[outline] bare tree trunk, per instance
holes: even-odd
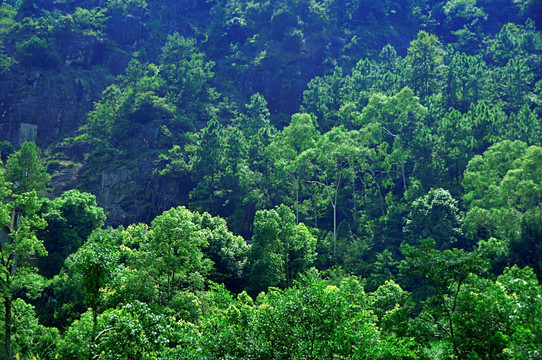
[[[97,319],[98,315],[97,306],[97,301],[96,301],[92,309],[93,323],[93,327],[91,337],[91,345],[89,349],[89,360],[93,360],[93,350],[95,349],[95,345],[97,341],[98,320]]]
[[[354,224],[357,224],[357,217],[356,196],[356,192],[355,183],[356,177],[353,177],[352,182],[352,188],[353,206],[353,216]]]
[[[333,206],[333,245],[333,258],[335,258],[336,254],[336,202]]]
[[[299,188],[300,186],[299,179],[296,177],[296,214],[296,224],[299,224]]]

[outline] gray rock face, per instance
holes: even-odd
[[[150,223],[154,217],[171,208],[188,202],[188,192],[190,188],[190,179],[175,179],[175,181],[165,181],[155,179],[152,174],[153,163],[150,159],[141,161],[136,168],[121,167],[105,169],[100,174],[98,183],[89,190],[96,195],[98,205],[104,208],[107,215],[106,225],[128,225],[135,222],[143,222]]]
[[[56,140],[72,133],[85,123],[88,113],[92,110],[94,102],[98,101],[103,90],[114,82],[115,76],[122,73],[144,34],[141,18],[115,15],[108,22],[108,40],[103,40],[97,36],[80,34],[67,36],[60,44],[59,52],[63,61],[58,67],[51,69],[25,67],[21,65],[14,65],[9,72],[0,75],[0,141],[7,140],[16,146],[20,143],[20,136],[29,135],[27,127],[21,128],[21,124],[33,125],[38,128],[33,140],[41,147],[49,146]]]
[[[120,168],[116,168],[103,170],[100,175],[100,186],[99,190],[96,194],[98,203],[103,205],[105,211],[110,219],[114,219],[116,223],[125,223],[130,216],[122,206],[130,194],[127,187],[134,183],[131,177],[131,171],[124,167]]]
[[[132,47],[136,47],[143,35],[143,26],[142,19],[137,16],[128,16],[114,15],[108,20],[107,24],[108,32],[115,42],[121,45]]]
[[[95,37],[87,36],[85,37],[75,38],[63,44],[62,51],[67,65],[92,66],[101,64],[104,62],[106,49],[105,45]]]
[[[66,162],[61,162],[57,164],[52,166],[50,165],[48,169],[52,174],[50,184],[52,188],[52,193],[50,194],[53,199],[59,196],[64,192],[71,189],[76,188],[78,180],[84,166],[82,163],[73,163],[68,161]]]
[[[35,142],[37,137],[38,126],[36,125],[31,124],[21,123],[19,129],[19,133],[18,140],[16,144],[18,146],[22,145],[25,142]]]
[[[94,102],[98,100],[101,93],[114,79],[111,73],[102,67],[80,68],[65,65],[62,69],[29,72],[15,71],[8,74],[0,81],[0,140],[7,140],[16,145],[26,140],[33,140],[41,147],[47,146],[60,137],[69,135],[85,122],[87,114],[92,108]]]

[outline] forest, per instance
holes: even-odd
[[[542,359],[542,0],[2,0],[0,14],[0,359],[34,360],[61,359],[139,360],[208,359],[403,359],[444,360]]]

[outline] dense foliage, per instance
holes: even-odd
[[[27,70],[63,74],[67,66],[94,66],[95,60],[67,58],[69,44],[81,39],[132,59],[104,92],[75,136],[63,140],[61,146],[87,148],[79,187],[53,197],[48,186],[50,178],[39,148],[29,141],[16,146],[6,141],[0,142],[0,277],[2,358],[41,359],[538,359],[542,358],[542,46],[541,1],[411,0],[378,1],[298,0],[294,1],[40,0],[10,0],[0,6],[0,74]],[[104,226],[108,215],[89,191],[107,186],[106,172],[120,170],[124,174],[123,197],[145,209],[146,216]],[[141,185],[145,170],[158,195],[174,201],[150,199],[148,188]],[[50,169],[60,162],[53,147],[47,151]],[[119,35],[118,26],[139,30]]]

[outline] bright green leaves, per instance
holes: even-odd
[[[470,161],[464,176],[463,185],[465,189],[464,199],[469,206],[467,214],[467,223],[470,232],[485,229],[490,235],[507,238],[517,236],[520,215],[538,206],[542,189],[540,188],[542,180],[539,167],[541,154],[540,148],[535,146],[527,148],[526,144],[520,141],[503,141],[492,146],[481,156],[476,156]]]
[[[524,156],[517,160],[514,165],[514,169],[509,170],[503,178],[501,184],[503,199],[506,204],[515,210],[523,213],[540,205],[542,198],[542,169],[540,165],[542,164],[542,148],[537,146],[532,146],[526,149]]]
[[[182,336],[182,330],[174,320],[168,317],[155,314],[148,304],[135,301],[115,309],[109,309],[97,317],[98,332],[92,334],[92,315],[88,312],[82,315],[80,320],[76,320],[66,332],[63,338],[58,344],[58,354],[64,358],[85,360],[94,355],[104,359],[128,359],[145,360],[156,359],[156,355],[164,351],[171,345],[176,345],[176,339]],[[93,341],[88,341],[91,334]]]
[[[463,238],[461,228],[462,222],[462,218],[459,212],[457,200],[453,199],[448,191],[440,188],[433,189],[427,194],[413,201],[411,206],[411,210],[406,221],[404,230],[408,241],[411,245],[418,244],[421,239],[432,238],[437,243],[437,248],[442,249],[450,248]]]
[[[536,276],[530,268],[521,269],[515,266],[505,270],[502,275],[498,277],[496,284],[504,288],[506,299],[510,308],[508,315],[510,320],[511,340],[510,347],[504,351],[513,358],[536,358],[540,356],[540,350],[538,346],[542,341],[542,326],[539,320],[542,318],[542,287]]]
[[[110,86],[103,92],[101,101],[97,102],[88,120],[90,133],[94,141],[102,146],[101,150],[113,151],[113,147],[122,152],[134,147],[141,149],[141,144],[145,145],[144,149],[152,148],[158,135],[149,137],[139,132],[148,127],[156,128],[156,133],[162,125],[162,134],[176,142],[182,137],[177,131],[193,130],[200,120],[210,114],[209,107],[218,96],[214,88],[209,85],[214,75],[212,71],[214,63],[205,59],[205,55],[199,49],[194,39],[181,37],[178,33],[169,36],[160,56],[160,64],[141,63],[136,57],[129,63],[125,75],[119,76],[117,83]],[[132,138],[141,136],[146,139],[142,142],[136,143]],[[182,108],[182,114],[178,111]]]
[[[165,289],[165,298],[161,301],[168,301],[172,299],[175,292],[187,285],[194,289],[202,288],[204,280],[211,266],[211,262],[204,258],[202,248],[208,245],[207,239],[203,236],[197,223],[197,214],[191,212],[185,208],[179,207],[168,211],[154,219],[151,227],[150,250],[155,258],[155,266],[162,278],[161,282]]]
[[[527,268],[522,270],[515,266],[507,269],[495,281],[478,277],[474,274],[469,276],[457,298],[457,304],[452,319],[454,326],[454,335],[460,340],[456,342],[456,348],[460,358],[473,357],[475,353],[480,358],[503,359],[537,358],[538,350],[542,335],[542,329],[540,325],[541,293],[542,289],[531,269]]]
[[[0,171],[0,220],[2,240],[0,252],[0,292],[3,298],[4,332],[4,356],[11,360],[13,352],[12,343],[17,347],[17,332],[14,327],[14,317],[13,310],[14,302],[23,293],[30,298],[35,298],[43,286],[41,277],[35,274],[35,269],[27,260],[35,256],[45,256],[47,252],[42,242],[36,235],[36,230],[44,228],[48,223],[36,214],[43,201],[38,197],[38,192],[45,192],[49,176],[40,162],[39,157],[40,150],[35,144],[26,142],[21,149],[8,157],[8,161],[5,179],[3,167]]]
[[[316,359],[340,357],[346,359],[372,358],[377,359],[397,359],[414,356],[410,340],[400,340],[379,330],[375,323],[375,316],[353,299],[363,302],[366,295],[351,292],[352,288],[345,283],[338,287],[319,280],[295,285],[291,288],[283,290],[271,289],[268,293],[260,295],[255,303],[243,292],[235,298],[218,286],[209,290],[210,310],[199,326],[201,333],[197,343],[189,347],[178,347],[175,352],[177,358],[190,358],[191,351],[196,348],[200,350],[199,358],[221,358],[225,359],[254,358],[275,359],[279,358]]]
[[[190,293],[202,290],[205,286],[208,279],[223,282],[233,289],[240,289],[244,284],[246,273],[248,246],[241,237],[233,235],[228,229],[224,220],[217,217],[213,217],[207,213],[200,214],[181,207],[170,209],[154,219],[150,228],[143,224],[133,225],[121,231],[122,243],[117,250],[121,252],[122,265],[117,272],[107,292],[111,303],[116,304],[134,300],[152,302],[164,307],[168,307],[175,312],[187,314],[193,311],[184,301]]]
[[[40,160],[41,151],[33,142],[27,142],[22,145],[20,150],[10,155],[6,163],[6,180],[14,184],[15,193],[20,194],[29,191],[35,191],[41,195],[47,190],[46,186],[51,176],[47,173],[46,168]]]
[[[439,78],[443,69],[442,64],[442,59],[443,51],[440,42],[437,37],[424,31],[420,31],[417,38],[411,42],[408,51],[407,61],[409,65],[410,84],[418,96],[423,98],[436,92],[439,84]]]
[[[418,318],[427,326],[431,327],[425,330],[433,337],[444,337],[448,339],[451,350],[457,357],[461,359],[459,347],[461,340],[457,335],[454,319],[458,306],[459,296],[468,277],[484,271],[486,266],[485,261],[481,259],[478,253],[455,249],[441,251],[434,249],[435,243],[433,239],[425,239],[417,249],[409,245],[403,245],[402,252],[406,259],[402,261],[399,267],[401,272],[415,280],[422,280],[427,285],[426,289],[418,285],[416,297],[421,297],[423,309]]]
[[[45,249],[41,240],[38,240],[35,233],[37,229],[42,229],[47,225],[46,221],[39,217],[36,213],[40,204],[40,200],[35,192],[28,192],[20,195],[16,195],[9,204],[11,211],[11,223],[8,227],[10,230],[8,234],[12,241],[5,244],[2,250],[3,265],[13,260],[12,258],[15,254],[24,258],[34,255],[39,255],[43,256],[47,254]]]
[[[404,337],[408,332],[408,320],[412,310],[413,304],[410,293],[402,289],[401,286],[392,280],[387,280],[375,291],[368,295],[368,302],[370,307],[378,318],[377,324],[385,331],[389,333],[394,333]]]
[[[252,269],[251,274],[251,291],[256,294],[272,286],[288,287],[311,266],[315,258],[316,239],[310,233],[304,224],[296,224],[294,215],[290,208],[282,205],[278,209],[258,211],[255,216],[253,242],[251,252]]]
[[[260,349],[271,353],[275,357],[290,357],[304,359],[326,358],[337,356],[345,358],[385,358],[392,359],[412,355],[406,346],[397,342],[393,338],[380,333],[374,323],[374,318],[370,312],[349,301],[350,295],[346,286],[338,287],[327,285],[323,282],[312,282],[282,291],[274,290],[257,300],[261,304],[258,318],[265,341]],[[379,345],[375,346],[378,341]]]
[[[213,77],[212,69],[215,63],[206,60],[204,54],[198,50],[197,45],[194,39],[181,37],[178,33],[169,36],[165,45],[162,49],[160,71],[161,75],[166,82],[165,91],[168,101],[184,111],[194,123],[198,118],[207,114],[206,106],[217,97],[215,89],[210,86],[210,81]]]
[[[78,275],[85,299],[88,304],[96,314],[97,309],[101,302],[102,295],[100,291],[103,288],[109,283],[117,265],[119,255],[114,246],[111,239],[107,237],[106,233],[96,232],[77,252],[69,257],[67,261],[67,266],[73,270]]]
[[[314,147],[319,134],[315,128],[313,120],[311,116],[307,114],[293,114],[291,120],[290,125],[286,127],[278,133],[274,140],[267,148],[267,154],[274,158],[275,182],[280,186],[285,186],[290,196],[284,203],[288,204],[292,203],[296,214],[296,223],[299,223],[299,213],[301,204],[303,200],[306,186],[306,181],[310,179],[312,174],[313,168],[311,161],[311,152]]]
[[[509,247],[508,256],[524,265],[533,266],[536,272],[540,274],[540,260],[542,256],[542,248],[537,239],[540,233],[538,224],[540,220],[540,200],[542,196],[542,174],[540,170],[540,165],[542,161],[542,149],[537,146],[528,147],[521,141],[503,141],[492,146],[481,156],[476,156],[470,161],[465,174],[463,184],[465,191],[464,199],[469,208],[465,217],[465,228],[470,236],[477,236],[487,239],[491,237],[495,237],[505,242]]]
[[[92,231],[102,227],[106,217],[102,208],[98,207],[94,195],[87,193],[82,193],[76,190],[71,190],[64,193],[59,197],[53,200],[45,201],[40,211],[43,217],[48,223],[47,227],[38,233],[48,251],[48,257],[43,257],[38,259],[38,265],[42,274],[51,277],[59,272],[65,258],[69,255],[77,250],[86,240]]]
[[[103,91],[101,100],[95,104],[94,109],[88,116],[89,133],[92,137],[94,142],[106,148],[113,146],[122,150],[130,144],[125,141],[128,134],[136,137],[138,131],[145,125],[153,124],[158,125],[167,124],[174,116],[176,109],[175,105],[168,101],[165,96],[166,92],[165,88],[166,82],[160,74],[160,68],[153,64],[142,64],[138,59],[134,59],[127,65],[126,74],[118,77],[119,82],[110,86]]]
[[[54,357],[55,344],[58,342],[60,337],[58,329],[45,327],[40,323],[35,311],[35,307],[18,298],[13,303],[13,311],[15,315],[13,326],[16,331],[13,337],[13,350],[15,353],[30,357],[32,354],[41,358],[46,359]]]
[[[413,92],[410,88],[406,87],[394,95],[389,97],[384,95],[378,94],[373,95],[368,104],[363,110],[357,124],[359,126],[364,126],[372,122],[377,122],[381,124],[386,137],[387,142],[393,143],[394,138],[398,138],[405,143],[413,140],[415,135],[419,132],[422,124],[427,113],[427,109],[420,104],[419,98],[415,96]]]

